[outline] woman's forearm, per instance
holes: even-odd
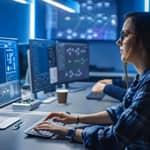
[[[81,115],[77,116],[79,117],[78,121],[81,123],[92,124],[112,124],[113,122],[109,115],[107,111],[102,111],[104,112],[93,113],[95,114]]]

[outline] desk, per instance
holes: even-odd
[[[92,113],[105,110],[108,106],[109,107],[113,105],[115,105],[119,102],[115,100],[114,99],[109,97],[110,96],[106,96],[105,95],[104,100],[100,101],[92,100],[88,100],[86,99],[86,95],[89,93],[90,89],[89,87],[88,89],[80,91],[81,92],[69,93],[68,96],[68,101],[67,105],[62,104],[58,104],[56,100],[55,102],[48,104],[40,104],[39,108],[33,111],[30,111],[30,113],[33,112],[33,113],[38,111],[39,112],[48,112],[63,111],[64,112],[68,111],[74,113],[82,113],[86,114],[88,113]],[[5,107],[1,109],[0,110],[0,111],[15,112],[17,112],[12,109],[12,105],[9,105]]]
[[[39,138],[27,137],[23,132],[23,131],[45,115],[49,112],[60,111],[68,111],[72,113],[86,113],[84,114],[92,113],[104,110],[108,107],[112,105],[116,105],[118,103],[115,101],[111,101],[110,97],[106,96],[103,101],[88,100],[87,101],[85,97],[89,90],[88,88],[87,90],[74,93],[69,93],[68,98],[68,105],[58,104],[56,100],[56,102],[49,104],[41,104],[39,108],[34,111],[24,112],[16,112],[12,110],[12,106],[10,105],[0,110],[0,114],[5,114],[13,116],[20,116],[24,122],[19,130],[15,130],[11,129],[13,128],[12,126],[5,130],[1,130],[0,133],[0,144],[1,150],[34,150],[32,149],[39,150],[84,150],[84,148],[82,144],[74,143],[64,140],[57,140],[43,139]]]
[[[19,116],[22,118],[23,122],[19,130],[13,130],[13,126],[12,126],[5,130],[1,130],[0,133],[0,149],[3,150],[41,150],[70,150],[74,149],[76,150],[80,150],[84,149],[82,145],[83,144],[75,144],[65,140],[54,140],[38,138],[30,137],[26,136],[23,132],[24,130],[30,126],[35,122],[43,117],[44,116],[37,115],[31,116],[33,115],[18,115],[20,114],[16,115]]]

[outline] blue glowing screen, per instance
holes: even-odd
[[[52,19],[51,28],[51,32],[48,32],[48,34],[51,34],[51,38],[56,39],[78,40],[116,40],[117,36],[117,8],[116,1],[114,0],[77,0],[80,4],[80,12],[79,14],[75,13],[69,13],[60,9],[53,9],[51,19]],[[50,17],[46,18],[49,19],[49,18]]]

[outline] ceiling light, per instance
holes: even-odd
[[[13,0],[13,1],[24,4],[27,4],[29,2],[26,0]]]
[[[79,3],[73,0],[42,0],[45,2],[57,7],[62,9],[71,13],[79,13],[80,9],[80,7]]]
[[[145,12],[149,12],[150,11],[149,6],[149,2],[150,4],[149,0],[145,0],[145,4],[144,8]]]

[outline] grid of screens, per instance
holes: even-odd
[[[51,41],[52,40],[38,39],[34,39],[29,41],[30,48],[29,49],[29,72],[30,76],[31,88],[32,92],[35,93],[42,91],[43,91],[46,93],[52,90],[54,90],[54,85],[53,85],[57,80],[55,76],[53,75],[57,74],[53,71],[56,71],[56,67],[55,52],[55,42]]]
[[[50,24],[50,20],[52,22],[50,27],[52,27],[52,29],[48,28],[47,32],[49,35],[50,33],[52,38],[57,39],[78,40],[116,40],[117,36],[117,7],[116,0],[76,0],[79,2],[80,6],[80,13],[78,14],[69,13],[62,10],[53,8],[53,10],[50,9],[52,8],[47,7],[47,24]],[[53,16],[49,16],[49,11],[52,11]]]
[[[56,46],[57,63],[58,75],[58,82],[63,83],[65,83],[75,81],[83,80],[88,78],[89,76],[89,48],[87,43],[78,43],[58,42]]]
[[[20,83],[19,76],[18,54],[17,41],[16,39],[10,39],[0,38],[0,106],[4,106],[4,105],[9,103],[20,99],[21,97]]]

